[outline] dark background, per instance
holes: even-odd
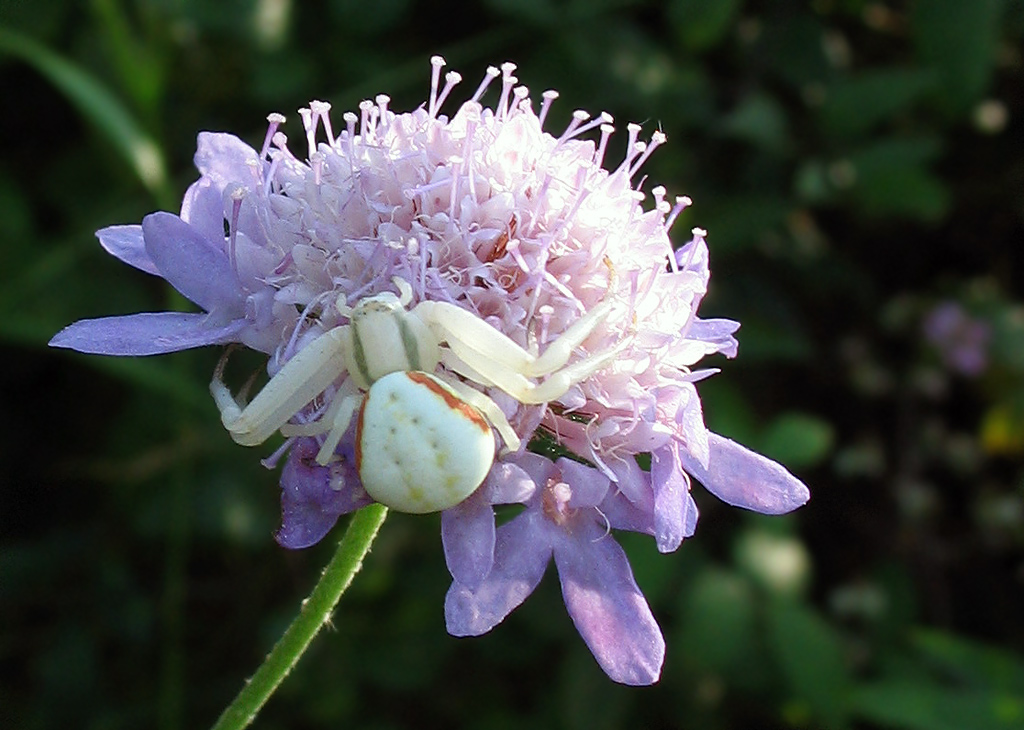
[[[780,460],[811,485],[812,502],[792,516],[768,519],[723,506],[695,487],[702,514],[697,534],[672,555],[658,555],[650,539],[623,536],[638,579],[667,635],[668,657],[661,684],[644,690],[615,686],[601,674],[564,612],[553,571],[523,607],[485,638],[455,640],[444,633],[442,602],[448,583],[436,517],[392,515],[334,619],[254,725],[258,728],[907,728],[927,730],[1024,727],[1024,256],[1024,2],[1014,0],[756,2],[740,0],[491,0],[471,5],[402,0],[0,1],[0,357],[0,726],[7,728],[196,728],[210,725],[279,636],[329,558],[340,529],[315,548],[293,553],[276,546],[278,479],[225,435],[205,389],[219,352],[210,349],[139,360],[76,356],[44,345],[60,327],[83,317],[187,307],[164,284],[103,254],[92,232],[177,205],[196,173],[190,164],[198,130],[228,130],[258,147],[269,111],[289,115],[288,134],[302,139],[296,108],[324,98],[340,113],[383,91],[402,112],[428,98],[430,54],[441,53],[464,77],[446,111],[471,94],[487,65],[513,60],[536,98],[547,87],[561,92],[545,127],[557,135],[576,107],[665,130],[669,140],[644,167],[650,181],[696,202],[674,228],[681,241],[694,224],[708,229],[713,277],[701,315],[739,319],[740,357],[700,387],[708,425]],[[949,331],[926,336],[929,317],[945,317]],[[619,160],[625,133],[619,132],[606,159]]]

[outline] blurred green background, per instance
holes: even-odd
[[[561,91],[546,128],[557,133],[577,107],[665,130],[669,141],[644,168],[651,181],[696,201],[674,229],[681,242],[694,224],[709,229],[713,278],[702,315],[740,319],[740,356],[701,388],[708,425],[782,461],[811,485],[813,500],[792,517],[767,519],[725,507],[695,487],[702,514],[697,534],[674,555],[657,555],[652,540],[623,536],[639,582],[667,634],[668,656],[661,684],[644,690],[615,686],[602,675],[565,614],[553,571],[521,609],[483,639],[453,639],[444,633],[442,601],[448,584],[436,517],[392,515],[336,617],[258,720],[255,728],[832,728],[983,729],[1024,727],[1024,166],[1023,0],[816,1],[487,0],[474,5],[403,0],[136,0],[0,0],[0,343],[3,366],[0,472],[0,728],[193,728],[209,726],[278,637],[328,560],[339,529],[313,550],[285,552],[271,538],[278,521],[278,478],[224,434],[205,388],[220,352],[210,349],[151,359],[83,357],[45,349],[49,336],[78,318],[185,307],[164,284],[104,255],[92,232],[177,205],[196,173],[190,164],[198,130],[228,130],[259,146],[269,111],[286,113],[290,137],[302,138],[295,110],[312,99],[329,99],[338,113],[384,91],[396,110],[410,110],[427,99],[430,55],[440,52],[466,78],[452,99],[469,96],[487,65],[513,60],[530,89]]]

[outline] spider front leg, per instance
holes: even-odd
[[[247,446],[254,446],[262,443],[345,372],[346,325],[328,331],[304,347],[277,372],[255,398],[246,405],[237,402],[222,378],[228,354],[224,355],[216,368],[210,386],[210,391],[220,412],[222,423],[237,443]]]
[[[496,386],[523,403],[539,404],[560,398],[573,385],[609,364],[624,344],[565,366],[575,350],[612,311],[613,305],[604,301],[575,322],[545,348],[540,356],[533,355],[501,332],[467,310],[444,302],[423,302],[413,311],[425,319],[439,335],[459,361],[485,380],[484,384]],[[458,371],[458,365],[445,358],[445,363]],[[530,378],[545,378],[541,383],[533,383]]]

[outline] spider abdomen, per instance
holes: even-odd
[[[459,397],[455,391],[435,376],[419,371],[392,372],[374,382],[366,394],[358,414],[356,462],[364,488],[377,501],[399,511],[414,513],[426,513],[447,509],[464,500],[481,484],[493,464],[495,444],[491,426],[479,411]]]

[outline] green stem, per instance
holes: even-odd
[[[309,597],[304,601],[300,612],[251,679],[219,718],[212,730],[241,730],[249,725],[266,701],[296,664],[319,630],[329,619],[339,599],[361,567],[362,562],[387,514],[387,507],[374,503],[354,514],[348,528],[335,553]]]

